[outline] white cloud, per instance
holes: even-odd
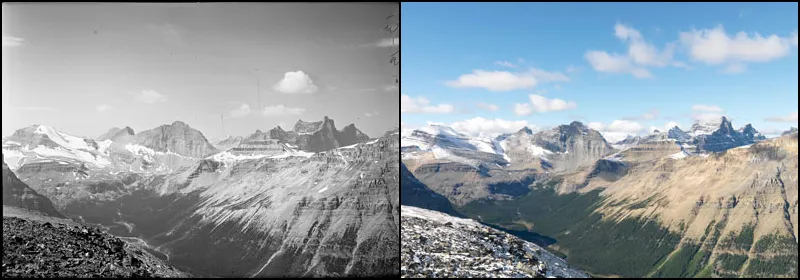
[[[265,116],[274,116],[295,115],[299,115],[305,112],[307,110],[303,108],[296,108],[286,107],[283,105],[275,105],[273,106],[265,106],[261,113]]]
[[[2,38],[2,46],[5,47],[14,47],[21,46],[25,40],[22,38],[20,38],[12,36],[7,36],[3,35]]]
[[[615,120],[606,127],[606,131],[612,132],[616,132],[635,133],[640,132],[645,128],[637,122],[625,120]]]
[[[529,104],[525,103],[516,103],[514,106],[514,113],[518,116],[524,116],[529,115],[534,112],[532,108]]]
[[[318,87],[314,84],[312,80],[307,74],[300,70],[292,72],[286,72],[282,80],[277,83],[273,86],[273,89],[279,92],[289,94],[312,94],[318,91]]]
[[[750,35],[744,32],[739,32],[731,38],[727,35],[722,25],[716,27],[711,29],[694,30],[687,32],[680,32],[680,40],[683,45],[688,48],[690,56],[693,60],[703,62],[710,65],[716,65],[728,62],[764,62],[780,58],[788,55],[790,48],[794,43],[790,37],[781,37],[774,34],[764,37],[758,33]]]
[[[555,82],[566,82],[570,80],[569,77],[560,72],[551,72],[540,69],[532,68],[525,72],[514,73],[506,71],[494,71],[474,70],[473,73],[461,75],[457,80],[445,82],[451,87],[462,88],[470,87],[483,88],[492,91],[508,91],[535,87],[538,83]]]
[[[595,71],[614,74],[622,74],[626,73],[634,75],[637,78],[649,78],[653,76],[647,69],[640,67],[636,67],[627,56],[616,54],[611,54],[601,51],[588,51],[585,55],[585,57]]]
[[[797,47],[798,45],[798,34],[796,30],[795,33],[794,31],[790,37],[790,40],[793,46]]]
[[[610,124],[606,125],[600,122],[591,122],[586,125],[590,128],[599,131],[604,137],[608,142],[613,143],[619,141],[623,139],[628,135],[634,135],[644,131],[644,126],[637,122],[626,120],[615,120]]]
[[[537,83],[537,80],[531,76],[520,75],[504,71],[492,71],[474,70],[472,74],[461,75],[458,80],[452,81],[448,81],[446,84],[452,87],[461,88],[473,87],[482,88],[492,91],[507,91],[534,87]]]
[[[240,104],[242,105],[234,109],[230,112],[230,116],[233,118],[241,118],[246,116],[250,114],[252,110],[248,104]]]
[[[566,101],[559,99],[549,99],[540,95],[531,94],[533,95],[529,95],[530,104],[521,104],[517,103],[514,110],[516,114],[521,116],[528,115],[535,112],[542,113],[556,111],[568,110],[577,108],[577,103],[570,101]]]
[[[480,102],[475,105],[478,107],[486,110],[493,111],[497,111],[499,108],[499,106],[494,104],[484,103]]]
[[[698,104],[700,105],[696,105],[692,106],[692,110],[697,111],[716,112],[721,112],[724,110],[723,109],[717,106],[711,105],[706,105]]]
[[[589,122],[586,126],[590,128],[599,131],[604,131],[606,126],[603,123],[599,122]]]
[[[495,64],[505,67],[513,68],[517,67],[516,65],[510,62],[506,61],[496,61]]]
[[[471,119],[455,122],[450,125],[454,130],[470,134],[470,135],[477,136],[482,134],[487,135],[507,133],[512,133],[518,131],[522,128],[527,126],[533,130],[538,130],[538,127],[530,125],[527,121],[523,120],[514,121],[501,119],[497,118],[493,119],[486,119],[481,117],[477,117]]]
[[[429,100],[423,97],[413,98],[407,95],[401,95],[401,113],[436,113],[440,114],[453,112],[454,108],[453,105],[447,104],[441,104],[433,106],[431,105]]]
[[[687,67],[686,63],[674,61],[673,57],[676,44],[672,43],[667,44],[663,51],[646,41],[638,30],[618,22],[614,27],[615,31],[615,36],[628,44],[628,51],[626,55],[593,50],[586,53],[585,57],[596,71],[614,74],[630,74],[637,78],[649,78],[653,76],[646,67],[664,67],[668,66],[679,67]]]
[[[153,90],[144,90],[142,91],[136,95],[136,99],[141,102],[145,103],[150,104],[161,102],[166,102],[167,98],[166,96]]]
[[[368,112],[363,114],[367,117],[379,116],[379,112],[375,111],[371,112]]]
[[[680,127],[680,126],[677,122],[671,121],[664,123],[664,126],[660,127],[656,126],[650,126],[647,132],[651,133],[652,132],[655,130],[659,130],[661,132],[666,132],[676,126]],[[686,128],[682,128],[680,129],[684,129]]]
[[[97,105],[96,110],[99,112],[105,112],[110,110],[114,108],[109,105],[105,104],[102,104],[98,106]]]
[[[779,116],[769,117],[765,119],[765,121],[772,122],[792,122],[797,123],[798,121],[798,112],[793,112],[786,116]]]

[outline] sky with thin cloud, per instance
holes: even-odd
[[[688,130],[695,121],[718,120],[726,114],[737,129],[749,123],[765,134],[776,135],[797,125],[798,99],[798,24],[797,3],[409,3],[402,3],[403,41],[401,100],[401,126],[405,131],[434,123],[443,123],[471,134],[515,132],[526,125],[533,129],[544,129],[578,120],[609,135],[643,134],[676,126]]]
[[[390,63],[391,56],[397,49],[398,37],[384,30],[389,15],[398,13],[398,4],[350,3],[193,3],[169,4],[145,3],[87,3],[77,4],[3,3],[2,100],[3,137],[8,136],[18,129],[34,124],[48,125],[76,135],[96,137],[113,127],[131,126],[137,132],[180,120],[200,130],[211,140],[228,135],[245,136],[259,129],[264,131],[279,125],[290,130],[297,120],[312,121],[328,116],[341,128],[352,122],[370,136],[377,137],[399,125],[399,91],[394,81],[399,69]]]

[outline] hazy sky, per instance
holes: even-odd
[[[382,29],[391,21],[387,16],[397,13],[398,4],[211,3],[207,4],[122,4],[102,3],[6,4],[2,6],[3,47],[2,52],[2,135],[7,136],[17,129],[34,124],[50,125],[72,134],[95,137],[114,127],[130,126],[137,132],[180,120],[200,130],[210,139],[219,138],[227,134],[245,136],[258,129],[267,130],[279,124],[289,130],[299,118],[308,121],[320,120],[326,115],[334,119],[339,129],[351,122],[373,138],[399,125],[399,94],[394,77],[400,71],[390,63],[390,57],[397,49],[391,38],[397,37]]]
[[[766,134],[778,134],[792,126],[797,126],[798,92],[797,3],[402,3],[403,42],[401,115],[404,127],[415,128],[430,123],[444,123],[466,132],[513,132],[526,125],[538,130],[579,120],[603,132],[636,134],[677,125],[686,131],[695,120],[728,116],[736,129],[749,123]]]

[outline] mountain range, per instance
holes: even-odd
[[[372,140],[351,124],[340,131],[327,116],[322,121],[310,123],[298,121],[300,133],[277,128],[255,136],[223,139],[214,146],[197,130],[179,121],[136,133],[130,128],[112,129],[96,139],[77,137],[51,127],[36,125],[22,129],[3,141],[3,153],[11,171],[32,190],[51,200],[55,210],[82,223],[98,225],[114,235],[138,240],[150,250],[165,255],[173,265],[196,276],[219,277],[284,277],[397,275],[399,268],[399,132],[393,132]]]
[[[614,143],[608,143],[601,133],[576,122],[535,133],[529,128],[494,138],[472,137],[443,126],[432,126],[405,134],[402,140],[402,162],[416,180],[402,180],[401,193],[404,197],[403,204],[438,210],[452,208],[454,212],[522,237],[567,258],[571,265],[597,276],[649,277],[797,277],[797,132],[791,130],[780,137],[767,139],[749,124],[735,130],[727,117],[715,122],[698,122],[687,132],[678,127],[641,136],[631,136]],[[405,193],[423,193],[426,189],[434,192],[423,201]],[[447,201],[431,199],[437,195],[445,197]]]

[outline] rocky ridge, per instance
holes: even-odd
[[[437,212],[404,205],[402,209],[402,224],[401,277],[447,278],[451,277],[470,278],[474,277],[487,278],[501,277],[506,278],[589,278],[587,274],[569,267],[566,262],[536,245],[509,234],[480,224],[472,220],[461,219]]]

